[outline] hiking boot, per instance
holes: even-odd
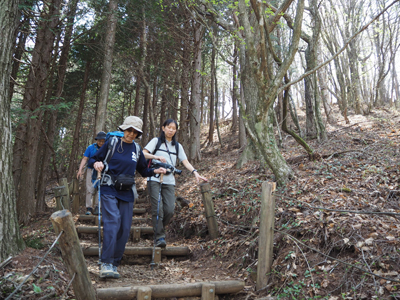
[[[93,211],[91,207],[87,207],[87,211],[86,211],[85,215],[92,215],[93,213]]]
[[[100,271],[100,278],[115,278],[114,276],[113,265],[110,263],[102,263]]]
[[[156,245],[154,246],[164,248],[166,247],[166,243],[165,238],[160,238],[156,241]]]
[[[99,211],[99,207],[97,206],[96,206],[93,212],[94,215],[99,215],[99,213],[100,213],[101,216],[101,213]]]
[[[120,278],[120,275],[117,269],[117,268],[118,267],[113,265],[114,278]]]

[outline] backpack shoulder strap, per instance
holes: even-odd
[[[158,136],[157,140],[158,138],[156,146],[152,154],[155,154],[157,151],[158,150],[160,149],[161,143],[162,143],[160,138]]]
[[[180,164],[179,163],[179,143],[177,142],[175,142],[176,154],[176,165]]]
[[[108,164],[112,157],[115,151],[116,146],[118,141],[118,139],[116,136],[112,136],[109,141],[108,146],[108,148],[106,156],[103,163],[104,163],[105,167],[105,172],[109,171],[108,170]]]
[[[137,161],[139,161],[141,148],[139,144],[134,141],[136,150],[136,153]]]

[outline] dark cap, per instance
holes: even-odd
[[[99,133],[98,131],[96,138],[95,136],[95,140],[104,139],[106,138],[106,133],[102,131],[100,131]]]

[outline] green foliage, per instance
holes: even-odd
[[[24,240],[26,244],[26,246],[32,248],[37,249],[41,249],[45,247],[43,243],[42,244],[42,239],[41,237],[31,236],[29,237],[24,238]]]
[[[33,289],[36,294],[42,293],[42,292],[41,288],[33,283]]]

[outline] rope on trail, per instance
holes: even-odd
[[[44,260],[50,252],[57,242],[63,233],[65,231],[61,231],[57,238],[56,239],[53,243],[50,248],[39,262],[34,268],[32,271],[18,287],[4,300],[7,300],[12,299],[13,296],[20,290],[23,285],[38,268],[39,266]]]

